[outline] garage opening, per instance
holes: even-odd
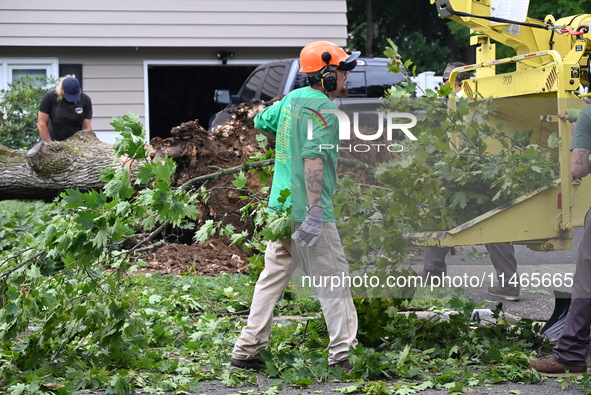
[[[211,116],[224,107],[212,101],[215,89],[229,89],[232,94],[236,94],[244,81],[256,66],[232,65],[178,65],[172,66],[148,65],[149,113],[150,138],[156,137],[169,138],[171,129],[185,122],[197,119],[200,125],[207,129]]]

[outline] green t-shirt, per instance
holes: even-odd
[[[307,86],[290,92],[280,101],[265,109],[254,118],[255,127],[263,131],[276,134],[276,154],[274,175],[269,202],[269,207],[281,210],[282,206],[278,199],[282,190],[289,189],[291,194],[285,205],[292,206],[292,214],[296,222],[301,222],[305,219],[308,202],[304,179],[304,159],[322,158],[324,167],[322,190],[322,206],[324,210],[323,222],[335,222],[334,215],[334,207],[332,201],[337,179],[336,173],[338,158],[339,135],[338,120],[335,114],[322,114],[323,109],[337,110],[337,106],[323,93]],[[311,138],[307,135],[311,132]]]
[[[583,110],[581,110],[578,116],[575,127],[575,131],[572,138],[571,150],[577,148],[587,149],[591,150],[591,105],[587,105]]]

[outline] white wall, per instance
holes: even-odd
[[[25,0],[11,1],[0,1],[0,43],[7,46],[152,47],[218,47],[222,46],[277,47],[289,46],[300,47],[313,40],[326,39],[341,45],[346,45],[347,31],[346,0],[124,0],[104,0],[98,1],[76,0]]]
[[[426,89],[430,89],[437,90],[439,86],[443,83],[443,76],[436,76],[435,72],[429,71],[418,74],[416,77],[411,78],[413,82],[417,84],[416,92],[417,96],[423,96]]]

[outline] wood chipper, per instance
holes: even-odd
[[[570,108],[583,108],[587,105],[583,98],[591,96],[586,92],[589,82],[591,35],[589,29],[591,14],[584,14],[557,19],[549,15],[542,21],[526,17],[529,0],[430,0],[437,8],[440,17],[451,19],[472,29],[471,44],[476,46],[476,63],[454,69],[449,77],[452,87],[459,72],[473,71],[473,77],[462,82],[463,94],[470,98],[494,98],[499,107],[498,112],[505,123],[535,126],[531,138],[532,143],[543,144],[551,133],[559,135],[560,145],[555,156],[560,165],[559,176],[553,187],[541,188],[447,231],[415,232],[407,236],[414,245],[446,247],[507,242],[526,245],[533,250],[546,251],[572,248],[573,228],[583,226],[584,215],[591,204],[591,176],[582,180],[571,177],[569,166],[572,124],[556,117]],[[516,56],[500,59],[496,58],[495,41],[511,47],[516,51]],[[498,72],[499,65],[512,64],[513,71]]]

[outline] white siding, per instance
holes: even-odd
[[[133,47],[137,46],[164,47],[198,47],[241,46],[258,47],[300,47],[313,40],[326,39],[345,46],[347,33],[346,0],[234,0],[230,1],[194,0],[111,0],[94,1],[66,0],[19,0],[0,2],[0,42],[5,46],[80,46]]]

